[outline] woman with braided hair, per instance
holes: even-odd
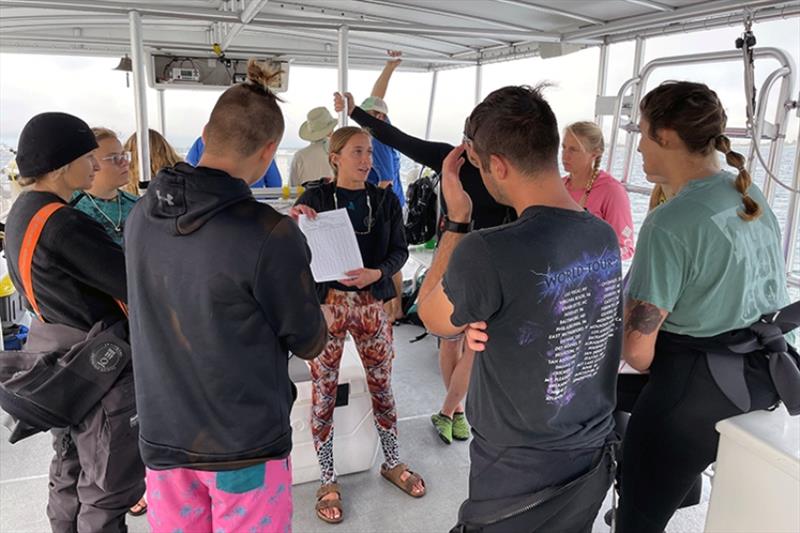
[[[622,260],[630,259],[634,253],[634,231],[630,203],[627,193],[621,183],[608,173],[600,169],[604,146],[603,134],[601,128],[593,122],[584,121],[573,123],[565,128],[562,138],[562,164],[569,174],[564,177],[565,186],[574,200],[591,213],[611,225],[617,235]]]
[[[618,532],[661,533],[700,473],[715,459],[718,441],[715,424],[725,418],[774,406],[778,398],[763,347],[743,355],[727,354],[732,339],[751,334],[750,327],[764,315],[780,309],[788,303],[779,224],[758,186],[753,185],[743,157],[732,149],[724,133],[727,117],[717,94],[702,83],[667,82],[648,93],[641,102],[641,138],[639,147],[648,179],[662,183],[675,196],[649,214],[641,229],[625,299],[623,356],[628,364],[640,371],[650,370],[650,377],[634,407],[624,438]],[[719,151],[725,155],[726,162],[736,169],[736,175],[720,169]]]

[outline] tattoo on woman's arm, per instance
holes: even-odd
[[[649,335],[657,331],[660,325],[662,318],[660,309],[654,305],[649,303],[637,300],[629,300],[628,305],[628,310],[625,322],[625,328],[626,332],[636,332],[643,335]]]

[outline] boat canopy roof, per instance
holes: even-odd
[[[426,0],[208,0],[4,0],[0,15],[0,51],[13,52],[103,56],[119,56],[130,51],[129,11],[138,11],[141,16],[145,51],[158,54],[216,57],[212,45],[217,42],[228,58],[255,56],[290,62],[296,65],[337,66],[338,28],[347,27],[350,68],[371,68],[384,64],[387,49],[399,49],[404,51],[404,68],[434,70],[535,56],[552,57],[593,45],[741,23],[749,15],[756,21],[800,15],[800,0],[573,0],[564,3],[545,0],[468,0],[433,2]]]

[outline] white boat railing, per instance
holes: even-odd
[[[792,59],[784,50],[770,47],[752,48],[753,60],[775,60],[781,65],[767,76],[761,87],[752,126],[744,128],[728,128],[726,132],[730,137],[750,139],[747,161],[747,168],[751,175],[757,158],[761,163],[766,173],[763,192],[771,206],[775,200],[775,177],[778,173],[786,135],[787,125],[791,111],[798,108],[798,101],[794,100],[796,67]],[[620,130],[626,134],[623,156],[622,183],[630,193],[649,194],[650,188],[630,183],[636,141],[638,136],[639,105],[650,75],[659,68],[736,61],[742,61],[742,52],[738,50],[721,51],[664,57],[653,60],[634,72],[634,76],[623,83],[618,91],[612,109],[613,118],[607,164],[609,170],[615,159]],[[793,274],[800,205],[797,192],[800,188],[800,143],[794,160],[792,178],[789,184],[789,206],[786,215],[783,247],[788,283],[793,286],[800,287],[800,276]],[[774,123],[766,121],[766,111],[770,106],[774,85],[780,81]],[[760,143],[764,140],[769,140],[769,150],[766,160],[760,157]],[[644,46],[638,39],[635,59],[642,57]],[[598,116],[602,115],[600,108],[604,96],[598,95]]]

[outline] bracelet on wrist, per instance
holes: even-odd
[[[445,216],[443,230],[455,233],[459,233],[464,234],[468,233],[472,230],[474,225],[473,221],[465,222],[456,222],[449,219],[449,217]]]

